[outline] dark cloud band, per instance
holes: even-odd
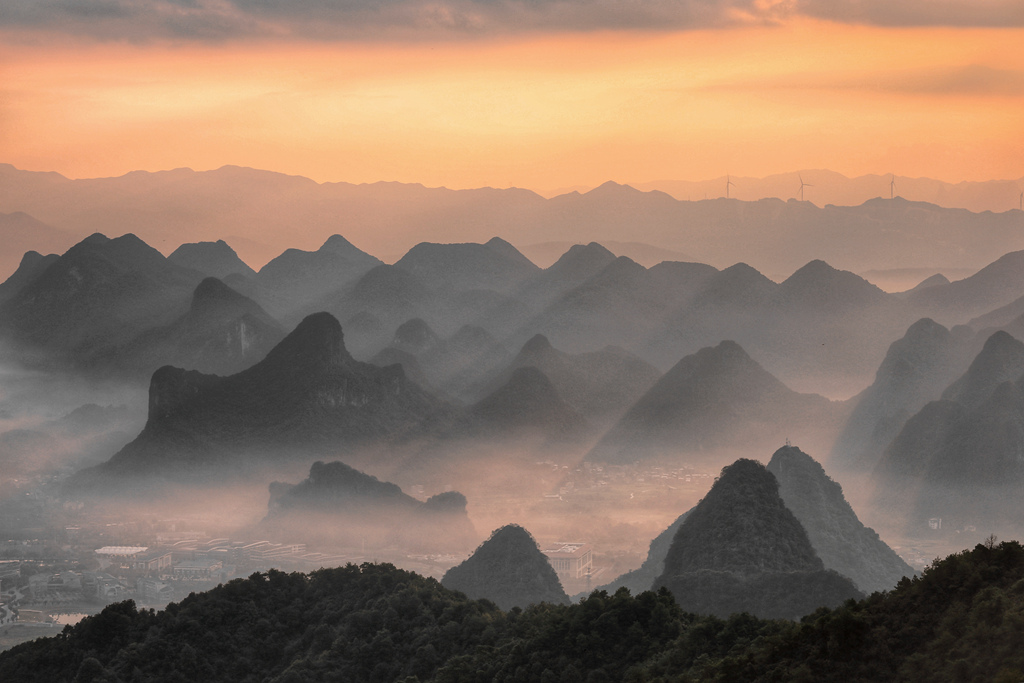
[[[0,27],[11,29],[40,29],[102,39],[138,41],[165,39],[209,41],[274,37],[279,38],[334,40],[406,38],[436,39],[542,31],[647,30],[674,30],[776,23],[792,16],[803,15],[841,22],[887,25],[1024,26],[1024,4],[1019,0],[757,0],[4,0],[0,5]]]

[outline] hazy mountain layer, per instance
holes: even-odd
[[[586,417],[597,420],[615,417],[623,412],[654,384],[660,375],[656,368],[618,347],[610,346],[598,351],[575,354],[568,354],[555,349],[547,338],[539,334],[529,340],[507,367],[480,387],[474,388],[477,393],[488,391],[507,381],[520,368],[535,367],[548,377],[560,395],[571,405]]]
[[[308,316],[260,362],[239,374],[223,377],[165,366],[155,373],[150,386],[149,418],[142,434],[101,467],[83,473],[79,482],[130,475],[193,479],[212,466],[227,465],[235,468],[258,457],[285,457],[292,451],[314,452],[385,439],[400,439],[411,433],[420,433],[430,421],[446,415],[446,406],[406,379],[399,367],[380,368],[353,360],[345,348],[339,323],[327,313]]]
[[[255,268],[289,247],[314,248],[330,235],[341,231],[387,261],[397,260],[411,245],[424,241],[476,242],[500,235],[525,245],[543,242],[636,241],[639,233],[646,243],[690,254],[690,258],[722,267],[741,260],[769,273],[789,273],[816,257],[850,271],[889,268],[957,266],[979,268],[1011,249],[1024,248],[1014,203],[995,209],[1006,213],[977,213],[901,199],[871,199],[854,206],[819,206],[799,201],[716,199],[681,201],[661,192],[645,192],[609,182],[584,194],[571,193],[548,199],[526,190],[485,188],[459,191],[393,183],[358,184],[317,183],[305,178],[231,166],[199,173],[186,169],[154,173],[138,172],[116,178],[71,180],[54,173],[30,173],[4,164],[0,168],[0,212],[21,211],[79,237],[116,226],[142,231],[141,237],[157,245],[225,239]],[[888,196],[888,183],[881,179],[868,197]]]
[[[922,408],[928,401],[936,399],[962,369],[966,361],[970,338],[969,330],[959,328],[953,332],[929,319],[922,319],[910,327],[902,338],[892,343],[875,376],[875,382],[856,399],[856,405],[833,448],[830,462],[834,467],[868,472],[876,465],[885,449],[902,428],[906,420]]]
[[[907,422],[888,448],[873,474],[877,483],[876,504],[880,511],[895,520],[905,520],[907,531],[926,534],[930,519],[940,520],[944,529],[955,530],[967,525],[998,530],[1015,529],[1023,522],[1018,503],[1024,484],[1024,380],[1024,344],[1004,332],[996,332],[988,340],[965,374],[949,386],[940,400],[929,403]]]
[[[865,593],[893,589],[903,576],[914,576],[914,570],[880,539],[877,533],[863,525],[843,495],[842,487],[828,476],[819,463],[796,447],[785,446],[775,452],[766,468],[779,482],[779,494],[786,506],[803,526],[814,549],[826,568],[850,578]]]
[[[119,345],[145,329],[169,323],[186,311],[194,289],[202,278],[200,273],[177,266],[131,233],[113,240],[96,233],[73,247],[30,280],[0,306],[0,333],[35,357],[45,351],[50,360],[79,366],[98,351]]]
[[[435,552],[469,549],[476,540],[474,528],[467,517],[465,496],[454,491],[439,494],[423,502],[407,495],[396,485],[360,472],[341,462],[314,462],[306,479],[295,485],[276,482],[271,484],[268,514],[257,529],[271,537],[337,547],[372,548],[397,547],[407,551]]]
[[[746,447],[778,441],[799,434],[813,434],[835,422],[838,408],[822,396],[795,393],[760,366],[736,342],[726,341],[713,348],[706,348],[681,360],[646,393],[637,402],[601,440],[587,456],[591,461],[630,462],[647,458],[705,451],[723,447]]]

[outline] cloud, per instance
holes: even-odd
[[[0,3],[0,29],[53,31],[98,39],[143,42],[155,39],[198,41],[265,38],[336,40],[457,38],[540,31],[671,30],[727,27],[777,23],[798,15],[846,23],[861,23],[892,26],[1024,26],[1024,2],[1017,0],[5,0]]]
[[[0,27],[59,31],[96,38],[141,41],[152,39],[218,40],[267,37],[320,39],[324,40],[405,37],[436,38],[501,34],[550,30],[586,31],[597,30],[640,30],[718,27],[774,21],[776,14],[767,0],[4,0],[0,5]]]
[[[700,88],[707,91],[737,91],[746,92],[759,89],[772,90],[868,91],[911,95],[1006,97],[1024,97],[1024,69],[1001,69],[975,64],[962,66],[907,69],[873,73],[869,76],[830,73],[792,74],[754,81],[742,80],[711,84]]]
[[[795,0],[791,6],[793,12],[806,16],[838,22],[896,27],[916,27],[931,26],[954,27],[1024,27],[1024,3],[1019,0]]]

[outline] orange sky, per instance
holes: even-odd
[[[72,177],[93,177],[187,166],[199,170],[234,164],[304,175],[320,181],[404,181],[452,187],[517,186],[542,190],[614,180],[701,179],[728,174],[758,176],[807,168],[828,168],[850,175],[884,172],[954,181],[1024,177],[1024,28],[880,28],[798,19],[781,26],[669,32],[615,31],[513,35],[485,40],[390,42],[230,41],[217,44],[150,41],[132,45],[44,35],[0,44],[0,161],[31,170],[55,170]]]

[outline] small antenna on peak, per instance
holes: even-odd
[[[785,441],[785,446],[787,447],[791,447],[791,442],[789,438],[787,437]]]

